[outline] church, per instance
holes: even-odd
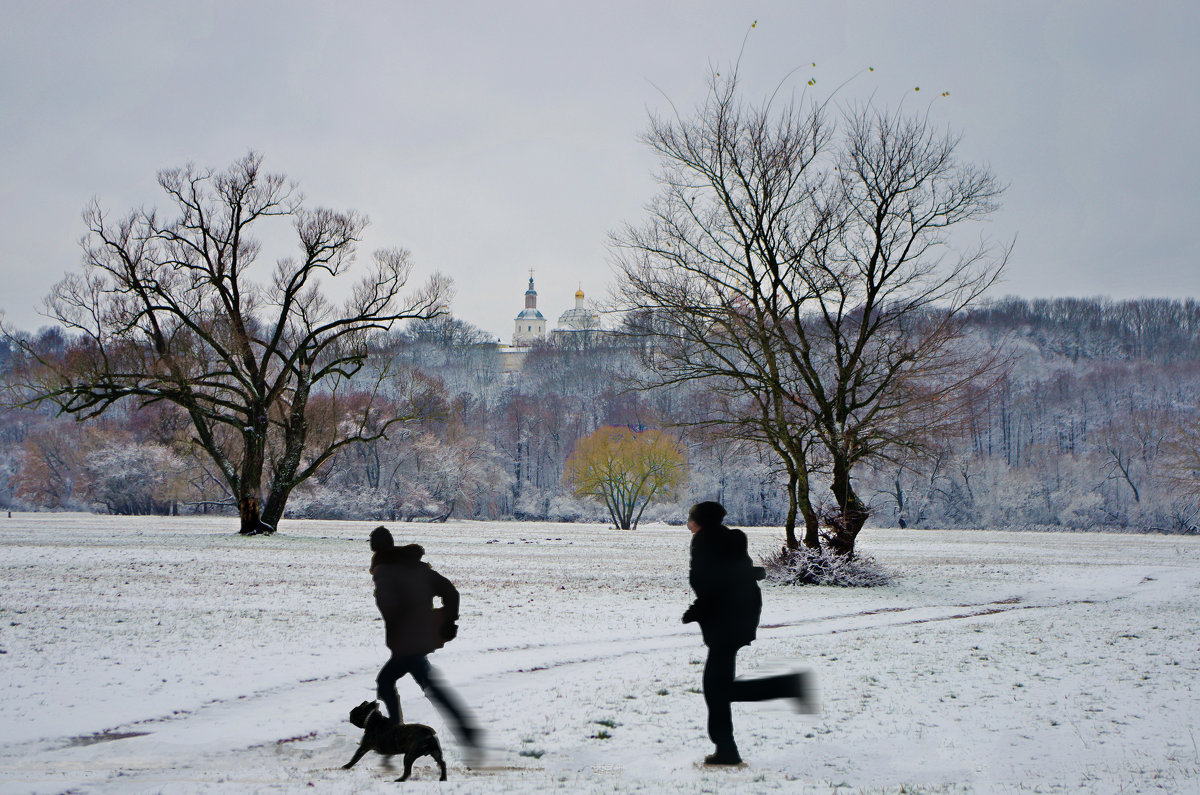
[[[537,308],[537,295],[531,270],[523,311],[516,315],[512,340],[512,347],[529,347],[547,339],[547,320]],[[549,339],[554,342],[582,332],[601,332],[600,318],[598,313],[584,306],[585,294],[581,288],[575,292],[575,307],[562,313],[559,317],[557,326],[550,332]]]
[[[531,270],[528,287],[524,295],[524,307],[515,318],[511,345],[500,349],[504,364],[504,372],[516,372],[520,369],[526,355],[533,346],[546,342],[556,345],[574,346],[587,344],[603,331],[598,313],[585,306],[585,295],[581,287],[575,292],[575,306],[559,315],[557,326],[547,333],[547,320],[537,307],[537,295]]]

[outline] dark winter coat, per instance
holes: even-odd
[[[718,525],[700,528],[692,537],[689,582],[697,597],[684,616],[684,622],[696,621],[700,623],[704,641],[709,646],[746,646],[755,639],[762,603],[757,581],[764,576],[763,569],[754,565],[749,555],[746,535],[740,530]]]
[[[452,628],[458,618],[459,594],[451,582],[402,547],[377,551],[372,559],[371,572],[375,585],[375,600],[385,624],[386,644],[393,654],[403,656],[425,655],[439,648],[454,635]],[[443,608],[433,608],[434,596],[441,597]]]

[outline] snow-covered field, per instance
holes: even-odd
[[[398,542],[420,541],[431,563],[458,584],[464,598],[460,637],[430,658],[486,727],[487,766],[469,771],[449,729],[409,679],[399,689],[407,718],[439,728],[451,770],[444,785],[427,757],[403,785],[374,753],[344,772],[360,733],[347,720],[348,708],[373,695],[375,673],[386,657],[372,599],[366,538],[373,523],[285,521],[275,537],[239,538],[230,519],[18,514],[0,523],[0,792],[395,792],[397,788],[454,792],[1092,792],[1200,792],[1200,538],[1122,535],[866,530],[859,548],[896,572],[895,585],[872,590],[766,587],[761,639],[738,657],[743,675],[809,666],[819,674],[823,714],[801,717],[782,702],[733,707],[745,767],[709,770],[697,764],[708,751],[699,683],[704,652],[696,626],[678,623],[687,602],[687,530],[657,525],[623,533],[596,526],[501,523],[391,524]],[[753,551],[762,555],[779,544],[780,530],[748,530]]]

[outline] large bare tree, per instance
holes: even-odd
[[[147,406],[164,400],[182,408],[192,420],[194,444],[212,461],[239,512],[241,533],[272,532],[281,517],[290,492],[344,446],[384,436],[390,426],[409,417],[382,395],[389,371],[386,362],[366,367],[373,336],[405,318],[430,318],[443,312],[451,285],[438,274],[409,295],[402,295],[413,268],[409,253],[398,248],[376,251],[372,264],[339,306],[327,295],[325,282],[345,276],[356,262],[356,247],[368,219],[358,213],[306,208],[296,186],[281,175],[264,172],[260,155],[251,153],[221,172],[185,167],[159,172],[158,181],[173,205],[165,218],[154,210],[138,210],[113,221],[94,203],[84,211],[83,268],[60,281],[46,301],[46,314],[73,334],[66,354],[52,357],[25,343],[31,363],[21,384],[28,406],[48,402],[83,421],[127,401]],[[296,254],[279,258],[267,279],[257,277],[261,244],[252,234],[272,218],[290,219],[297,243]]]
[[[620,301],[636,330],[657,339],[650,353],[656,382],[665,385],[698,378],[744,407],[711,420],[772,446],[789,474],[789,504],[806,518],[805,545],[818,545],[817,514],[807,492],[815,460],[825,464],[839,513],[829,538],[832,550],[849,555],[869,510],[853,489],[853,472],[859,462],[902,448],[919,449],[955,421],[958,394],[993,371],[991,356],[967,357],[956,344],[959,313],[996,280],[1008,252],[983,246],[960,254],[947,249],[949,229],[991,212],[1002,189],[990,172],[955,159],[956,137],[934,129],[926,116],[879,110],[870,105],[833,114],[826,103],[780,102],[777,94],[754,106],[740,98],[736,72],[712,76],[706,101],[690,116],[653,117],[644,139],[659,156],[661,190],[643,223],[629,226],[615,237]],[[788,546],[796,545],[789,517]]]
[[[827,242],[836,219],[825,204],[822,188],[829,177],[820,173],[818,159],[829,145],[830,130],[822,107],[749,108],[739,100],[736,77],[711,76],[708,98],[692,117],[653,117],[643,139],[659,156],[661,191],[649,208],[650,219],[616,234],[619,304],[633,333],[647,337],[648,369],[658,386],[701,380],[718,396],[716,413],[694,420],[730,435],[765,442],[775,451],[788,477],[787,542],[796,548],[795,526],[798,511],[806,523],[805,544],[818,545],[816,515],[809,498],[810,452],[815,435],[808,412],[798,411],[786,397],[788,360],[780,355],[778,327],[792,318],[812,296],[809,286],[797,275]]]
[[[811,415],[830,463],[833,495],[840,514],[830,541],[835,552],[850,554],[869,511],[852,486],[855,466],[872,457],[886,457],[899,450],[922,452],[937,447],[937,441],[952,433],[965,408],[963,396],[992,382],[1004,363],[998,351],[966,351],[960,333],[962,312],[999,278],[1010,248],[995,248],[984,242],[964,250],[953,247],[949,232],[963,223],[985,217],[995,209],[1002,189],[989,169],[960,161],[955,154],[959,136],[935,128],[926,115],[884,110],[868,105],[844,113],[831,188],[839,219],[831,242],[805,271],[815,299],[782,337],[803,388],[792,393]]]

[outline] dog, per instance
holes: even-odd
[[[343,769],[350,769],[370,750],[385,756],[404,754],[404,773],[397,781],[404,781],[409,778],[413,764],[419,757],[430,755],[440,768],[440,781],[447,781],[447,771],[440,744],[434,729],[424,724],[393,724],[381,713],[379,701],[365,701],[350,711],[350,722],[357,727],[364,729],[364,735],[358,748]]]

